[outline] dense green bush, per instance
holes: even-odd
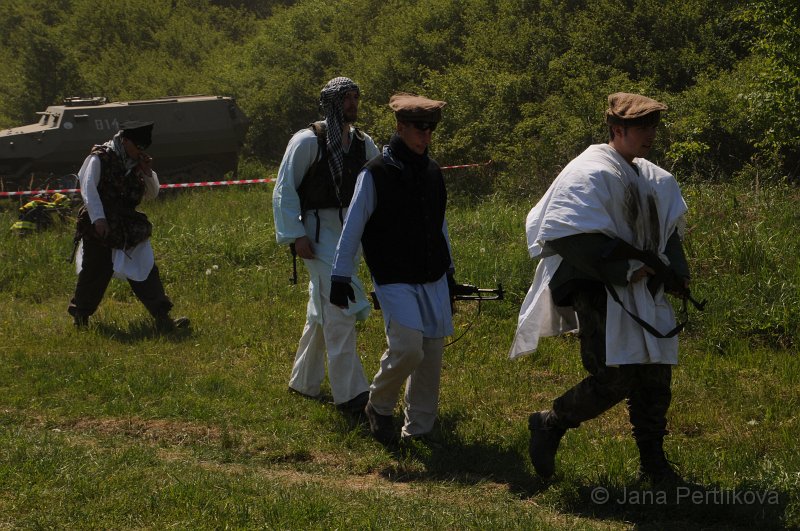
[[[651,157],[686,180],[774,179],[796,174],[800,156],[800,44],[797,6],[793,0],[760,0],[744,4],[735,0],[570,0],[424,0],[363,0],[254,2],[242,0],[131,0],[122,4],[97,0],[7,0],[0,15],[0,126],[10,126],[35,120],[35,112],[71,95],[104,95],[117,100],[192,93],[235,95],[253,122],[244,153],[269,165],[277,164],[291,134],[318,117],[317,100],[320,89],[329,78],[343,74],[356,80],[363,90],[360,124],[380,142],[387,141],[395,125],[385,102],[397,90],[415,91],[450,102],[432,148],[442,164],[493,161],[491,186],[463,190],[470,193],[534,194],[589,143],[606,140],[602,116],[606,95],[619,90],[643,92],[669,103],[662,139]]]
[[[753,3],[747,14],[759,30],[755,43],[755,56],[759,61],[758,80],[753,91],[746,95],[755,130],[762,134],[752,139],[761,159],[765,159],[768,167],[773,167],[794,181],[800,172],[800,7],[794,0],[760,0]]]

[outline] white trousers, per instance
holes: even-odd
[[[339,308],[331,304],[323,294],[321,307],[322,323],[310,319],[306,321],[294,362],[289,383],[289,387],[305,395],[318,396],[325,376],[326,351],[329,381],[334,403],[338,405],[346,402],[369,389],[362,365],[356,349],[355,316],[346,314]]]
[[[437,416],[444,338],[425,338],[421,332],[390,321],[386,334],[388,347],[381,358],[380,367],[370,387],[370,401],[376,412],[382,415],[392,415],[402,386],[405,382],[404,408],[405,420],[401,433],[402,437],[423,435],[431,431]]]

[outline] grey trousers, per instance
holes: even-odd
[[[425,434],[431,431],[437,416],[444,338],[425,338],[421,332],[390,321],[386,335],[388,347],[380,361],[380,367],[370,387],[370,401],[376,412],[382,415],[392,415],[402,386],[405,382],[404,408],[405,420],[401,433],[402,437],[417,436]]]

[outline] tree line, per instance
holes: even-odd
[[[607,139],[603,118],[607,94],[618,91],[640,92],[668,103],[659,143],[651,157],[684,180],[718,181],[797,178],[800,165],[800,8],[795,0],[333,0],[270,1],[227,0],[4,0],[0,27],[0,128],[35,122],[35,113],[70,96],[103,96],[119,100],[202,93],[234,96],[252,121],[244,156],[272,166],[279,161],[290,134],[318,118],[318,92],[329,78],[344,74],[358,82],[362,91],[360,125],[382,143],[389,139],[394,122],[385,102],[394,91],[405,90],[448,101],[444,119],[436,134],[434,155],[442,164],[493,160],[494,180],[490,190],[523,195],[539,192],[566,162],[591,143]]]

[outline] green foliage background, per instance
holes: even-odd
[[[502,192],[512,195],[538,193],[564,163],[591,143],[606,140],[602,117],[606,95],[615,91],[639,91],[663,100],[673,109],[665,117],[661,145],[651,156],[683,180],[717,181],[796,178],[800,161],[800,16],[795,0],[521,0],[334,0],[330,1],[174,0],[129,0],[123,3],[94,0],[3,0],[0,27],[0,127],[34,122],[36,112],[71,95],[103,95],[116,100],[196,93],[235,95],[252,121],[245,156],[268,166],[279,160],[289,135],[317,117],[317,93],[328,79],[340,74],[354,78],[363,89],[361,125],[380,141],[388,140],[393,122],[385,104],[396,90],[414,91],[450,102],[433,150],[443,164],[494,160],[488,184],[464,192]]]

